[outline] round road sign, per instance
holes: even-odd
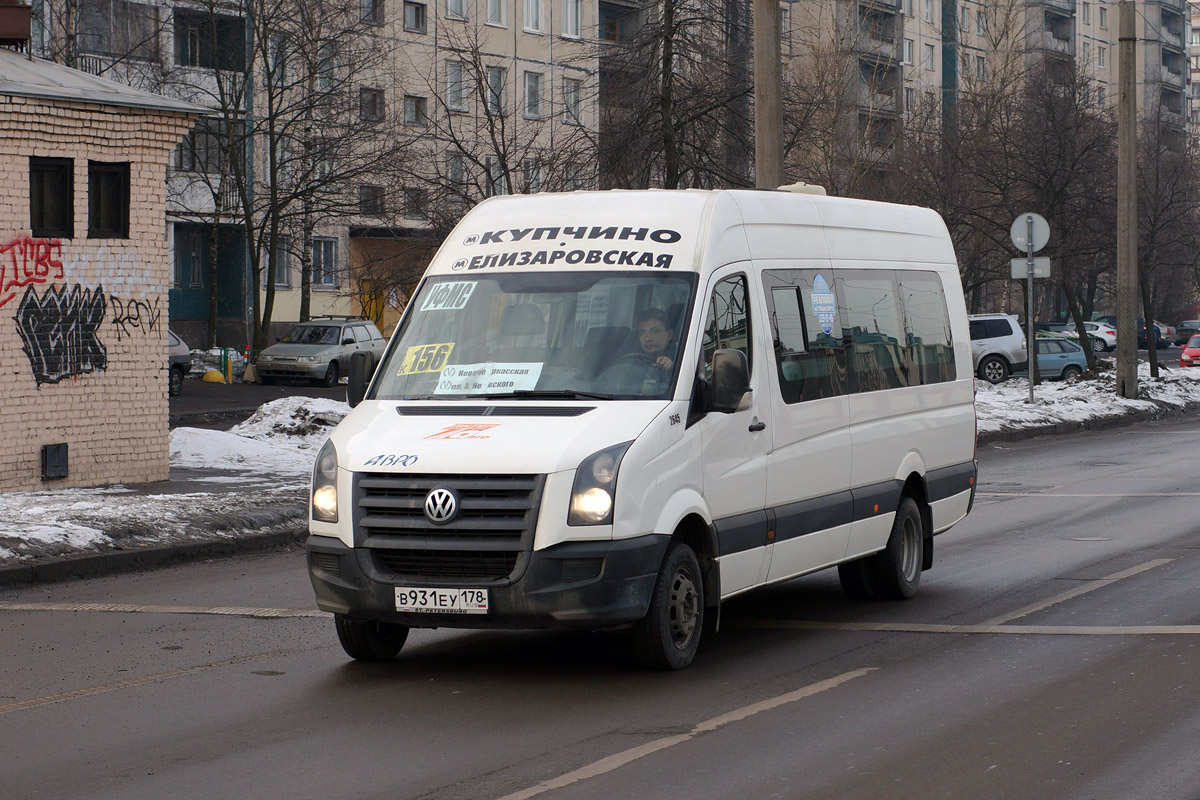
[[[1011,240],[1016,247],[1023,252],[1027,252],[1027,245],[1030,241],[1030,231],[1029,220],[1032,220],[1032,251],[1036,252],[1041,250],[1049,240],[1050,228],[1044,217],[1036,213],[1028,212],[1017,216],[1010,229]]]

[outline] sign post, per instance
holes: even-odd
[[[1025,251],[1025,276],[1027,280],[1027,309],[1026,313],[1028,370],[1029,374],[1029,393],[1028,402],[1034,403],[1034,381],[1036,373],[1036,342],[1034,324],[1034,277],[1049,277],[1049,258],[1036,259],[1033,254],[1045,246],[1049,239],[1050,231],[1047,221],[1039,214],[1028,212],[1017,216],[1010,229],[1010,237],[1016,247]],[[1020,259],[1014,259],[1012,263],[1012,273],[1014,278],[1018,278]]]

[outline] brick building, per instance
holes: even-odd
[[[0,47],[0,179],[8,189],[0,202],[0,488],[7,490],[92,486],[110,483],[161,480],[168,476],[167,374],[167,293],[170,277],[170,255],[164,231],[166,164],[170,153],[203,108],[136,90]]]

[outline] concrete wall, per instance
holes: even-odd
[[[192,123],[188,115],[77,103],[61,103],[0,95],[0,178],[6,190],[0,200],[0,492],[161,480],[168,476],[167,349],[169,254],[165,236],[165,164],[172,149]],[[29,157],[73,158],[74,238],[36,238],[31,235]],[[130,163],[129,238],[88,238],[88,160]],[[43,481],[41,462],[43,444],[68,445],[68,477]]]

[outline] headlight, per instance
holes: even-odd
[[[299,362],[315,362],[321,359],[319,356],[300,356],[295,359]]]
[[[270,362],[274,360],[274,356],[270,355],[260,355],[258,360],[261,362]]]
[[[331,440],[327,440],[318,454],[314,467],[312,486],[311,513],[313,519],[328,522],[337,522],[337,476],[338,468],[336,451]]]
[[[590,525],[611,524],[618,470],[623,456],[632,442],[626,442],[595,453],[583,461],[576,471],[568,518],[568,525]]]

